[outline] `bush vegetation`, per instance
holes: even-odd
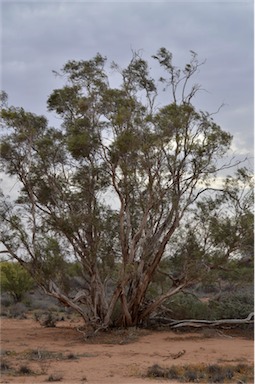
[[[34,285],[34,281],[25,269],[19,264],[15,262],[0,262],[1,284],[1,292],[7,292],[11,295],[15,302],[20,302],[24,297],[25,293],[29,291]]]
[[[170,309],[170,317],[174,319],[194,319],[213,320],[237,318],[245,318],[253,311],[254,305],[254,298],[252,292],[243,293],[235,292],[236,291],[224,293],[218,300],[210,300],[207,302],[203,302],[191,294],[179,293],[166,304],[166,308]]]
[[[233,381],[242,383],[250,381],[254,379],[253,371],[254,367],[244,364],[239,364],[235,366],[230,365],[226,366],[221,366],[216,364],[210,365],[200,364],[192,365],[176,366],[172,366],[168,368],[164,368],[156,364],[148,368],[147,376],[153,378],[162,378],[172,380],[177,380],[181,382],[196,382],[219,383],[233,383]]]

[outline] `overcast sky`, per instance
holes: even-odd
[[[40,114],[46,114],[46,101],[52,90],[60,86],[58,79],[53,75],[52,70],[58,70],[70,59],[90,59],[98,52],[108,57],[109,63],[113,60],[125,67],[131,57],[131,50],[143,50],[143,58],[148,59],[162,46],[170,50],[173,54],[176,66],[185,64],[190,58],[189,50],[197,51],[200,61],[206,59],[206,63],[201,68],[196,80],[207,92],[200,93],[196,100],[197,107],[214,113],[223,102],[225,106],[214,118],[224,129],[234,135],[233,149],[239,154],[252,156],[253,148],[253,71],[254,67],[253,58],[253,0],[229,1],[146,1],[113,2],[101,1],[25,1],[1,0],[1,46],[2,50],[1,67],[1,88],[8,92],[10,104],[23,107],[27,110]]]

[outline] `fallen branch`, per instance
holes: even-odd
[[[175,320],[167,318],[161,317],[155,317],[151,319],[150,318],[151,323],[156,324],[160,324],[172,328],[189,327],[193,327],[197,328],[202,327],[216,327],[236,325],[247,324],[254,324],[254,313],[250,313],[245,319],[227,319],[211,321],[207,320],[193,320],[195,319],[187,320]]]

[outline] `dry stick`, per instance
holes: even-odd
[[[183,350],[179,351],[179,352],[175,354],[171,354],[164,359],[164,361],[170,358],[175,359],[179,358],[185,354],[186,352],[186,350]]]

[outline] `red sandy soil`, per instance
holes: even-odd
[[[2,361],[10,366],[14,370],[3,374],[0,379],[0,383],[41,383],[50,382],[49,378],[57,380],[62,383],[85,384],[89,383],[120,384],[152,384],[166,381],[145,377],[148,368],[155,364],[165,367],[182,364],[196,364],[200,363],[211,364],[253,364],[253,339],[237,334],[231,334],[221,331],[202,331],[191,333],[183,332],[139,330],[134,329],[113,331],[109,333],[104,332],[86,340],[83,334],[76,330],[79,325],[78,320],[58,322],[56,328],[44,328],[37,322],[31,318],[21,320],[1,318],[1,339]],[[22,375],[17,373],[22,366],[30,368],[36,374]],[[43,353],[56,352],[55,357],[45,359]],[[179,358],[175,358],[180,351],[186,351]]]

